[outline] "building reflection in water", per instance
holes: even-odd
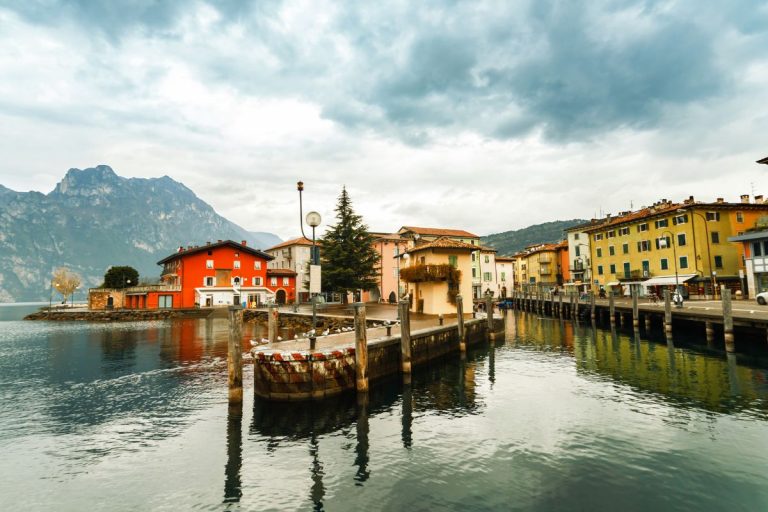
[[[356,445],[355,450],[355,464],[357,468],[356,474],[354,478],[356,485],[361,485],[370,478],[370,471],[368,470],[369,456],[369,432],[368,409],[368,393],[357,395]]]

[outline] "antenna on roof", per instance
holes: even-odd
[[[631,201],[630,204],[630,210],[633,210],[633,201]]]

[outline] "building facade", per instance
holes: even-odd
[[[303,303],[309,302],[310,298],[309,289],[309,265],[311,261],[312,247],[312,241],[304,237],[300,237],[294,239],[288,240],[265,250],[265,252],[274,258],[268,265],[268,269],[287,269],[295,272],[296,290],[296,297],[298,302]]]
[[[497,280],[497,297],[503,298],[511,296],[511,292],[515,289],[515,258],[511,257],[496,256],[495,260]]]
[[[633,287],[641,293],[679,285],[684,295],[704,298],[716,296],[720,284],[736,290],[742,289],[741,276],[745,269],[742,251],[739,244],[727,241],[731,237],[742,234],[762,216],[768,214],[768,205],[757,195],[753,203],[746,194],[739,203],[729,203],[720,198],[713,202],[696,202],[692,196],[679,204],[664,199],[642,210],[622,212],[616,217],[609,216],[599,225],[584,230],[590,237],[592,260],[591,270],[596,286],[610,288],[627,295]]]
[[[406,292],[400,280],[400,260],[399,255],[405,252],[409,246],[409,240],[396,233],[371,233],[374,237],[374,248],[379,255],[380,259],[378,267],[378,279],[377,288],[369,293],[370,301],[394,303]]]
[[[568,260],[568,245],[566,240],[556,243],[535,244],[527,247],[521,252],[514,255],[517,273],[520,277],[520,289],[541,288],[549,288],[562,286],[569,275],[567,266]]]

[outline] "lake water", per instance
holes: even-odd
[[[768,509],[768,372],[764,352],[733,356],[681,336],[674,344],[518,313],[508,325],[507,340],[475,348],[464,360],[457,355],[416,370],[410,386],[397,379],[373,384],[367,404],[352,396],[315,404],[269,404],[253,399],[251,366],[245,368],[245,406],[230,410],[226,401],[226,320],[207,320],[99,324],[17,322],[25,308],[2,306],[0,329],[0,502],[3,510],[422,510],[759,511]]]

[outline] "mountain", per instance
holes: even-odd
[[[51,274],[56,267],[66,266],[83,276],[82,289],[76,295],[77,299],[85,299],[85,289],[100,285],[107,267],[114,265],[131,265],[143,276],[158,277],[161,268],[155,263],[182,245],[197,245],[221,239],[246,240],[251,247],[268,248],[281,240],[271,233],[249,232],[217,214],[212,207],[197,197],[189,188],[167,176],[148,179],[119,177],[109,166],[101,165],[94,168],[69,170],[60,183],[47,195],[37,192],[16,192],[0,185],[0,302],[48,300]]]
[[[498,255],[511,255],[521,250],[530,244],[556,242],[562,240],[565,236],[564,230],[573,226],[587,222],[587,221],[579,219],[571,219],[573,220],[555,221],[534,225],[518,230],[513,230],[495,234],[488,235],[481,238],[481,243],[492,247],[498,250]]]

